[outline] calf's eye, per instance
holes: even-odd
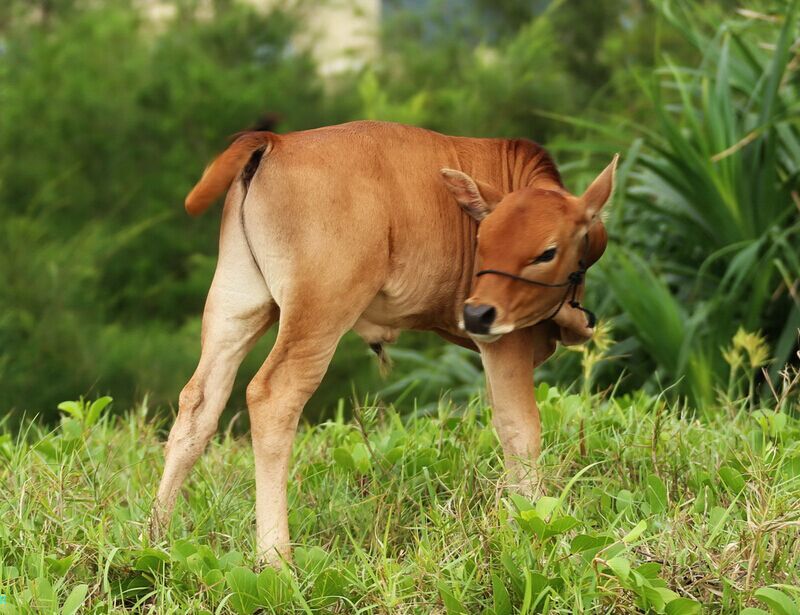
[[[531,261],[531,263],[539,263],[548,262],[553,260],[556,254],[556,248],[549,248],[542,253]]]

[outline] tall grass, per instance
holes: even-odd
[[[60,406],[66,415],[55,429],[28,422],[17,435],[0,432],[0,518],[0,593],[7,597],[0,613],[386,613],[483,614],[582,613],[740,613],[744,607],[759,607],[749,615],[796,613],[800,592],[797,494],[800,489],[799,421],[789,410],[796,396],[756,413],[747,412],[749,400],[743,397],[724,406],[689,412],[642,393],[606,399],[540,386],[536,389],[544,425],[543,473],[546,495],[533,502],[504,494],[501,455],[488,410],[477,397],[461,407],[443,403],[429,417],[408,417],[405,408],[360,407],[357,424],[342,417],[300,429],[289,479],[290,526],[295,544],[295,562],[278,572],[258,568],[253,555],[254,519],[253,465],[249,439],[233,437],[231,428],[212,443],[188,482],[167,540],[155,545],[147,539],[147,516],[163,461],[160,424],[145,407],[115,417],[103,410],[108,398],[92,403],[68,402]]]

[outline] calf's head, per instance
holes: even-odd
[[[563,307],[573,287],[566,285],[573,273],[585,269],[598,260],[605,249],[607,237],[600,213],[612,193],[617,158],[592,182],[583,195],[576,197],[553,184],[544,187],[528,187],[506,194],[459,171],[445,168],[441,171],[445,184],[465,212],[479,222],[477,244],[477,269],[485,273],[474,278],[469,296],[463,307],[463,327],[473,338],[488,342],[515,329],[533,325],[550,317],[563,328],[575,330],[576,311]],[[537,282],[529,284],[518,277]]]

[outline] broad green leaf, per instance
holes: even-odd
[[[80,584],[75,586],[65,600],[61,610],[61,615],[72,615],[78,612],[85,600],[88,590],[88,585],[84,584]]]
[[[83,436],[83,425],[78,419],[70,418],[62,419],[61,428],[65,440],[80,440]]]
[[[685,598],[677,598],[667,603],[665,609],[666,615],[696,615],[701,613],[702,606],[699,602]]]
[[[504,568],[511,579],[517,591],[521,593],[524,587],[520,568],[514,560],[511,553],[505,548],[501,553],[500,560]]]
[[[137,571],[155,573],[161,571],[170,560],[169,555],[162,551],[152,548],[141,549],[133,567]]]
[[[467,612],[461,602],[457,599],[444,581],[439,581],[437,585],[441,597],[446,609],[448,615],[466,615]]]
[[[336,463],[340,466],[350,471],[355,470],[355,463],[352,456],[347,448],[341,447],[336,447],[333,452],[333,456]]]
[[[111,589],[112,593],[124,599],[131,599],[140,597],[151,591],[153,587],[153,582],[151,578],[139,572],[130,573],[111,584]]]
[[[623,537],[622,541],[627,544],[633,542],[639,538],[644,532],[647,528],[647,522],[644,520],[642,520],[632,529]]]
[[[187,558],[191,555],[197,552],[197,545],[186,539],[179,539],[172,545],[171,554],[173,559],[179,562],[185,563]]]
[[[62,576],[66,574],[78,555],[74,554],[60,558],[48,557],[44,559],[47,566],[48,571],[53,574],[58,576]]]
[[[547,520],[554,511],[558,508],[560,501],[558,498],[543,496],[538,499],[535,504],[535,511],[543,520]]]
[[[321,607],[326,607],[331,605],[339,598],[345,596],[345,581],[340,571],[333,568],[327,568],[320,573],[315,580],[312,593],[314,600],[314,604]]]
[[[709,524],[708,524],[712,531],[718,531],[719,527],[727,519],[728,515],[727,509],[719,506],[714,506],[709,512]]]
[[[0,579],[7,581],[16,579],[20,576],[19,569],[14,566],[4,566],[0,571]]]
[[[41,439],[34,445],[34,449],[47,459],[54,460],[58,457],[58,452],[54,444],[54,438],[51,436],[46,436]]]
[[[243,557],[240,551],[232,550],[225,553],[220,556],[217,562],[207,559],[207,563],[210,568],[214,568],[218,567],[223,572],[237,566],[241,566],[243,563]]]
[[[646,482],[647,486],[647,500],[652,513],[657,514],[664,512],[668,504],[668,499],[666,487],[660,477],[654,474],[650,474],[647,478]]]
[[[769,606],[772,612],[776,615],[800,615],[800,610],[795,602],[786,594],[779,590],[771,587],[764,587],[754,591],[754,597]]]
[[[82,420],[84,416],[83,406],[83,402],[73,401],[66,401],[59,403],[57,407],[61,410],[69,414],[70,416],[79,420]]]
[[[744,488],[746,483],[740,472],[730,466],[722,466],[719,470],[719,475],[722,481],[728,490],[735,495],[741,492]]]
[[[546,594],[550,592],[550,580],[545,576],[539,573],[528,571],[528,581],[526,587],[525,595],[530,600],[524,600],[521,612],[525,612],[525,604],[528,603],[530,608],[534,611],[539,607]]]
[[[324,568],[328,558],[328,554],[319,546],[305,547],[300,546],[295,549],[295,561],[298,567],[302,570],[305,575],[310,576],[317,574]]]
[[[404,448],[400,446],[396,446],[388,451],[385,456],[386,461],[392,465],[402,458],[404,452]]]
[[[258,575],[258,586],[259,594],[263,603],[272,607],[279,607],[290,602],[292,594],[292,586],[291,581],[286,578],[286,573],[282,570],[278,571],[271,568],[266,568]]]
[[[44,611],[56,611],[57,605],[56,594],[51,584],[48,579],[43,576],[30,581],[29,587],[35,597],[37,606]]]
[[[85,418],[85,424],[89,427],[93,426],[99,418],[102,411],[112,402],[112,398],[108,396],[104,396],[94,401],[90,406]]]
[[[659,573],[661,569],[661,564],[654,562],[647,562],[635,568],[635,571],[642,575],[645,578],[649,579],[653,579],[657,578]]]
[[[203,544],[198,547],[198,554],[202,557],[205,567],[211,569],[216,568],[220,568],[220,563],[218,559],[213,551],[208,545]]]
[[[362,441],[353,446],[351,453],[355,467],[360,474],[367,474],[370,470],[372,466],[372,459],[368,448]]]
[[[194,553],[185,558],[185,564],[188,570],[197,576],[202,578],[205,573],[210,569],[206,562],[200,553]]]
[[[545,537],[547,537],[562,534],[580,525],[580,521],[571,516],[562,516],[547,524],[545,531]]]
[[[595,536],[596,535],[579,534],[571,541],[570,550],[572,554],[593,550],[597,551],[606,546],[615,542],[612,537],[603,535]]]
[[[655,582],[651,583],[654,587],[655,591],[659,593],[665,604],[675,600],[679,598],[676,592],[666,587],[656,586]],[[662,581],[662,585],[666,583]],[[657,581],[661,581],[660,579]]]
[[[631,491],[626,489],[621,489],[618,493],[616,497],[616,507],[618,512],[624,511],[628,509],[632,506],[633,502],[633,495]]]
[[[224,574],[220,569],[209,569],[202,576],[203,582],[214,595],[219,599],[224,589],[224,580],[225,582]]]
[[[528,532],[533,534],[540,538],[544,538],[547,527],[547,525],[534,510],[520,512],[518,519],[520,526]]]
[[[608,566],[620,580],[625,581],[628,579],[631,567],[629,560],[623,557],[615,557],[610,559],[606,562]]]
[[[226,573],[225,576],[228,586],[232,593],[229,603],[234,610],[241,615],[249,615],[254,612],[259,605],[258,592],[257,576],[251,569],[244,567],[236,567]]]
[[[518,511],[521,512],[535,510],[534,505],[526,498],[518,494],[514,493],[510,493],[509,498]]]
[[[646,585],[641,588],[641,595],[645,600],[647,605],[657,612],[659,613],[663,613],[665,609],[666,603],[661,593],[655,588]]]
[[[512,609],[511,599],[508,591],[500,577],[496,573],[492,573],[491,577],[492,581],[493,597],[494,615],[511,615]]]

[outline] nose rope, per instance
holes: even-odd
[[[567,276],[567,280],[561,283],[548,283],[535,280],[500,270],[492,269],[486,269],[476,272],[476,277],[489,274],[497,275],[534,285],[551,288],[566,288],[564,295],[554,311],[542,321],[552,320],[567,301],[569,306],[586,313],[588,328],[594,328],[597,319],[594,313],[581,305],[577,297],[578,289],[585,279],[587,268],[585,260],[589,249],[588,231],[584,237],[585,244],[583,256],[578,261],[578,269],[572,272]]]

